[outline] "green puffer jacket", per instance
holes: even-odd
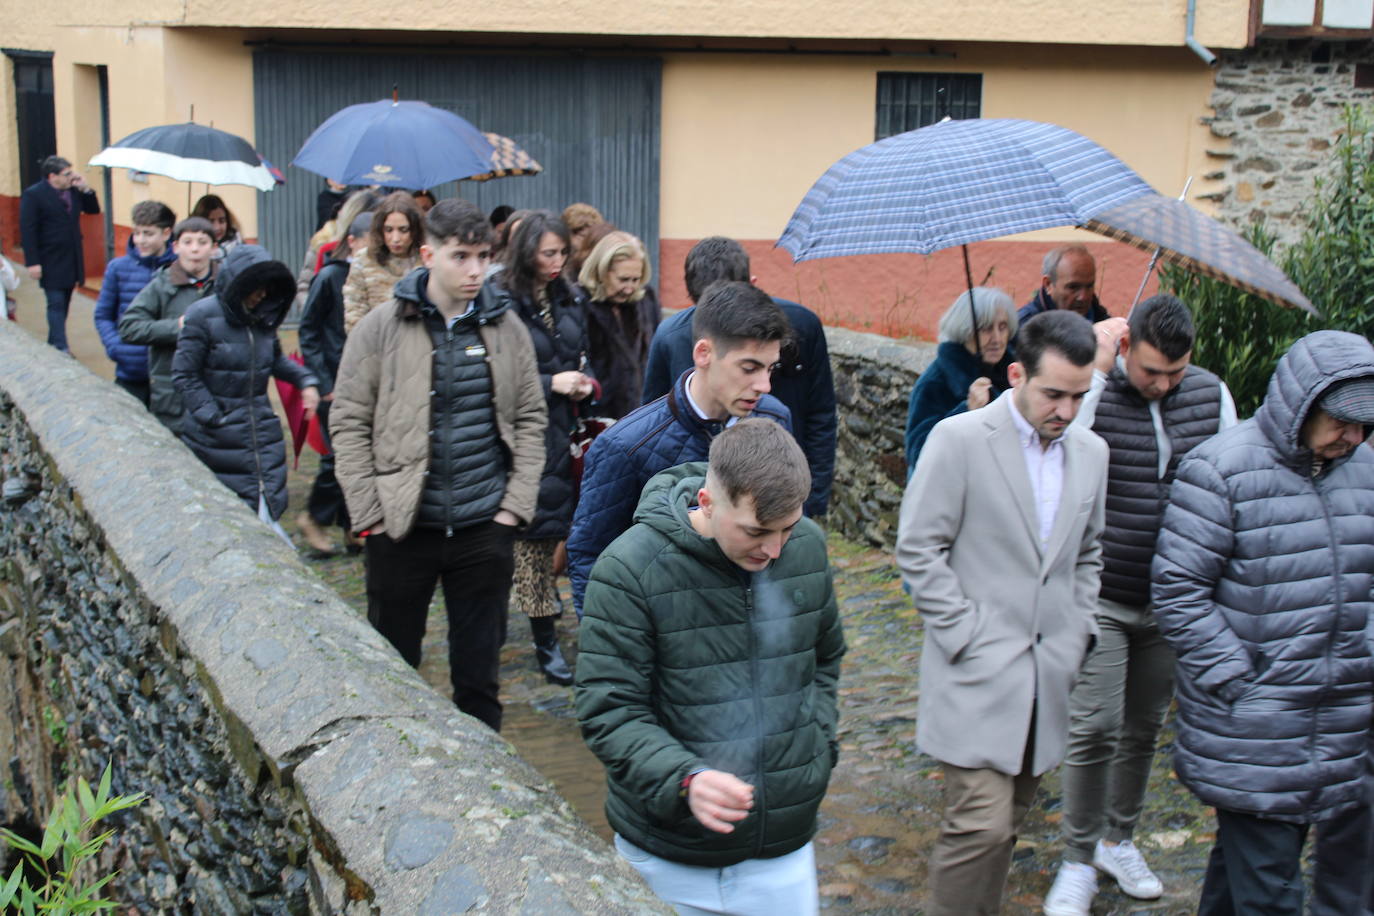
[[[690,865],[722,868],[747,859],[776,857],[797,850],[810,840],[836,755],[836,690],[844,643],[822,531],[811,521],[803,518],[768,571],[751,575],[727,559],[714,541],[695,533],[687,513],[704,481],[705,463],[692,463],[661,472],[646,485],[631,528],[604,551],[592,571],[581,624],[575,700],[584,738],[608,769],[607,818],[616,832],[655,856]],[[754,808],[731,834],[704,829],[690,812],[679,785],[690,772],[709,768],[731,773],[754,786]]]

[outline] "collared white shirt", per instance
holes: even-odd
[[[1009,389],[999,397],[1005,401],[1014,423],[1030,480],[1040,528],[1040,539],[1042,547],[1048,543],[1054,527],[1063,490],[1065,450],[1062,435],[1045,446],[1036,430],[1020,413],[1013,400],[1014,389]]]
[[[705,421],[716,422],[720,422],[717,418],[707,415],[697,403],[692,396],[691,391],[691,382],[695,375],[695,369],[688,377],[684,387],[687,400],[691,408],[697,417]],[[723,425],[727,428],[734,425],[740,418],[730,415]]]

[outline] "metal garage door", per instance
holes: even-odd
[[[259,233],[262,243],[291,267],[299,265],[315,225],[316,200],[324,179],[288,165],[306,138],[329,115],[350,104],[389,98],[395,83],[402,99],[418,99],[456,112],[481,128],[511,137],[545,167],[542,175],[489,181],[452,183],[435,189],[439,199],[457,195],[476,202],[486,213],[499,204],[560,210],[573,201],[591,202],[610,220],[643,239],[651,253],[658,248],[660,97],[661,65],[657,58],[453,53],[434,48],[403,53],[319,52],[260,49],[254,52],[255,127],[258,150],[286,174],[287,184],[259,197]]]

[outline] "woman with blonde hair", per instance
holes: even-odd
[[[595,243],[582,268],[578,279],[589,299],[587,314],[588,358],[592,373],[603,387],[596,412],[618,420],[639,405],[650,342],[661,318],[661,308],[653,288],[648,285],[653,273],[643,243],[628,232],[612,231]]]
[[[578,202],[569,205],[563,210],[562,219],[568,230],[570,239],[570,251],[568,263],[568,274],[574,278],[578,276],[583,263],[593,244],[588,237],[592,230],[606,221],[601,212],[591,205],[583,202]]]
[[[349,332],[368,313],[390,301],[395,284],[419,263],[419,248],[423,241],[422,215],[409,192],[397,191],[386,197],[374,210],[367,249],[355,257],[343,289],[345,332]]]

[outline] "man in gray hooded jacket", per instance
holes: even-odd
[[[1301,851],[1307,832],[1316,825],[1313,914],[1363,914],[1369,883],[1371,702],[1374,698],[1374,672],[1369,627],[1374,605],[1374,452],[1362,445],[1374,426],[1374,348],[1362,336],[1322,330],[1299,340],[1280,361],[1256,416],[1198,446],[1180,463],[1153,562],[1153,607],[1162,634],[1177,652],[1178,734],[1174,763],[1180,780],[1218,815],[1217,839],[1209,862],[1199,909],[1201,916],[1302,913]]]

